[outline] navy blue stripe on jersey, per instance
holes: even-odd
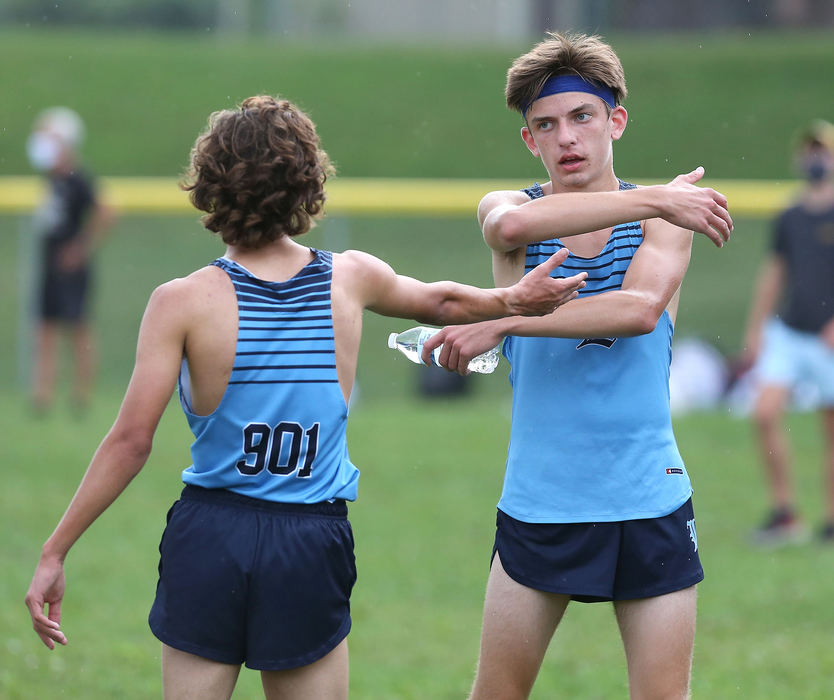
[[[282,318],[281,321],[285,323],[308,321],[331,320],[331,314],[326,315],[308,316],[297,318]],[[241,316],[238,317],[240,322],[269,322],[269,321],[260,316]]]
[[[319,250],[314,260],[287,282],[262,281],[248,273],[231,261],[221,259],[215,263],[227,271],[234,285],[238,301],[239,319],[236,357],[229,384],[338,383],[335,356],[335,345],[330,300],[331,271],[329,255]]]
[[[237,381],[233,380],[228,382],[228,384],[238,385],[245,384],[327,384],[334,383],[331,379],[318,379],[320,380],[310,379],[301,380],[295,379],[277,379],[275,380],[255,380]]]
[[[330,308],[330,303],[327,301],[319,304],[315,304],[302,300],[303,301],[281,302],[281,308],[287,311],[291,311],[294,313],[301,310],[312,310],[319,311]],[[270,310],[275,302],[268,302],[261,299],[254,298],[249,294],[249,304],[239,304],[237,308],[247,311],[255,311]],[[318,298],[312,301],[320,301]],[[256,302],[263,302],[261,305]]]
[[[592,295],[621,288],[623,279],[630,263],[643,238],[641,222],[637,221],[614,226],[602,250],[596,256],[585,258],[571,254],[561,266],[551,273],[553,277],[565,277],[581,272],[588,273],[585,287],[578,292],[580,296]],[[556,238],[530,244],[526,247],[525,266],[525,274],[544,262],[553,254],[567,246],[559,239]],[[546,196],[538,183],[524,190],[532,200]],[[629,189],[633,186],[620,180],[620,189]]]

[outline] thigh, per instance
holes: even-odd
[[[824,407],[834,408],[834,349],[825,343],[818,335],[809,340],[809,354],[807,379],[819,392],[820,401]]]
[[[250,578],[247,620],[247,644],[246,667],[262,671],[277,671],[309,666],[334,650],[347,636],[351,627],[350,598],[356,575],[352,530],[347,518],[324,517],[283,514],[279,516],[261,518],[254,568]]]
[[[633,600],[658,596],[691,587],[704,579],[704,572],[700,560],[693,504],[690,499],[670,514],[661,517],[626,521],[622,522],[622,535],[614,596],[614,600]]]
[[[791,387],[797,382],[799,371],[799,358],[801,354],[801,349],[794,334],[780,321],[773,319],[765,327],[761,352],[754,367],[755,376],[758,386],[774,385],[784,387]]]
[[[696,587],[692,587],[668,594],[639,600],[615,601],[614,605],[627,659],[630,691],[632,700],[655,698],[682,700],[689,697],[689,687],[696,618]]]
[[[495,553],[488,581],[485,601],[480,655],[472,699],[508,700],[512,698],[526,698],[531,690],[549,642],[571,598],[567,595],[544,592],[527,587],[511,579],[501,564],[500,554]]]
[[[149,617],[150,629],[161,642],[185,652],[226,664],[239,664],[246,659],[246,616],[249,563],[252,557],[251,538],[246,535],[247,528],[238,526],[238,515],[230,509],[181,498],[172,508],[160,545],[159,577],[155,599]]]
[[[328,654],[311,664],[302,667],[281,671],[262,671],[261,676],[266,700],[347,700],[349,672],[347,639],[344,639]]]
[[[240,669],[239,664],[227,664],[211,660],[185,652],[163,644],[162,649],[162,675],[164,700],[228,700],[232,695]]]

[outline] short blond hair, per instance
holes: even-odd
[[[547,39],[537,44],[527,53],[517,58],[508,70],[505,95],[508,108],[523,113],[525,107],[534,101],[549,78],[557,75],[574,74],[593,84],[610,88],[614,95],[615,104],[620,105],[627,95],[623,66],[614,50],[598,36],[582,34],[565,34],[548,32]]]

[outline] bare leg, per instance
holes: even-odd
[[[164,700],[229,700],[234,689],[240,670],[240,665],[222,663],[184,652],[162,644],[162,666],[163,696]]]
[[[307,666],[283,671],[261,671],[262,683],[267,700],[347,700],[349,681],[347,640],[345,639],[335,649],[319,660]]]
[[[789,394],[788,388],[775,385],[766,385],[762,389],[755,406],[754,413],[759,436],[759,445],[764,462],[773,508],[792,508],[794,503],[794,495],[790,475],[790,458],[788,442],[783,426],[783,417]]]
[[[827,523],[834,523],[834,407],[828,407],[823,409],[822,414],[824,438],[825,442],[824,449],[824,471],[825,517]]]
[[[480,655],[471,700],[519,700],[527,698],[531,691],[550,640],[564,613],[569,601],[569,596],[538,591],[519,584],[508,576],[497,553],[491,568],[486,591]]]
[[[88,323],[82,322],[73,328],[74,371],[73,398],[78,407],[85,408],[89,405],[97,360],[97,350],[94,335]]]
[[[37,329],[36,348],[36,356],[34,370],[33,402],[36,409],[45,410],[49,408],[53,400],[55,387],[59,335],[60,329],[57,323],[50,321],[41,321]]]
[[[684,700],[689,697],[689,689],[696,618],[696,589],[695,586],[659,597],[628,601],[616,601],[614,606],[626,654],[629,678],[630,696],[632,700]]]

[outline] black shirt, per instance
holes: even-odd
[[[834,316],[834,205],[822,211],[810,211],[800,204],[786,210],[776,219],[771,250],[784,261],[787,278],[780,319],[788,325],[800,331],[816,333]]]

